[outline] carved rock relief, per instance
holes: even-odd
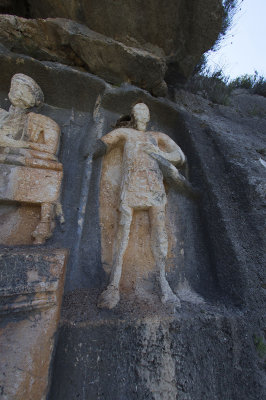
[[[142,102],[133,107],[132,114],[133,128],[118,128],[103,137],[94,150],[94,158],[105,154],[102,171],[100,194],[100,217],[102,232],[102,260],[106,271],[110,272],[110,283],[99,299],[98,306],[105,308],[114,308],[119,301],[121,291],[143,290],[143,285],[137,285],[142,280],[146,280],[148,285],[152,274],[158,277],[163,303],[170,302],[180,307],[179,298],[174,294],[167,281],[165,271],[167,256],[171,250],[169,245],[175,241],[166,230],[166,208],[167,198],[164,184],[167,179],[172,184],[185,187],[188,191],[192,191],[189,184],[176,168],[183,165],[186,159],[180,147],[165,134],[158,132],[147,132],[146,127],[149,117],[148,107]]]
[[[0,239],[1,244],[42,244],[51,236],[54,225],[54,214],[59,203],[60,190],[63,173],[63,168],[56,156],[58,150],[60,135],[60,129],[56,122],[49,118],[31,111],[32,107],[40,105],[43,101],[43,94],[40,88],[34,80],[23,74],[17,74],[12,77],[9,98],[11,104],[10,111],[0,110],[0,190],[1,213],[0,217],[3,227]],[[22,205],[14,213],[14,206],[18,204]]]
[[[0,251],[0,397],[6,400],[22,400],[26,399],[43,400],[47,396],[49,377],[49,369],[59,317],[64,285],[65,267],[68,252],[64,249],[52,250],[42,250],[29,247],[24,250],[10,247]],[[33,112],[32,107],[37,106],[43,102],[43,93],[35,81],[26,75],[17,74],[12,77],[9,95],[11,106],[8,111],[0,109],[0,244],[10,245],[23,244],[42,244],[51,236],[54,225],[54,213],[60,209],[59,200],[63,169],[56,156],[59,144],[60,129],[56,122],[45,116]]]

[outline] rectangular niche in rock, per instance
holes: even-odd
[[[153,268],[158,279],[160,287],[162,303],[172,304],[176,307],[180,307],[180,301],[178,297],[172,290],[166,278],[165,269],[168,251],[168,234],[166,230],[166,207],[167,199],[164,181],[173,187],[190,195],[194,195],[194,191],[184,176],[177,170],[185,164],[186,158],[180,147],[167,135],[160,132],[146,131],[146,126],[150,119],[149,107],[143,103],[137,103],[132,110],[131,126],[118,128],[110,132],[97,141],[93,152],[93,159],[106,154],[103,167],[100,193],[103,259],[107,253],[105,244],[114,242],[111,258],[111,271],[109,284],[98,300],[98,307],[112,309],[117,305],[120,299],[120,283],[123,269],[129,263],[124,261],[124,257],[129,246],[129,239],[133,216],[136,212],[143,211],[145,214],[138,224],[138,238],[134,243],[133,250],[131,256],[141,267],[142,280],[148,274],[150,265],[155,264]],[[143,261],[138,255],[138,242],[148,236],[150,237],[151,257]],[[127,280],[133,283],[132,272],[137,268],[131,268],[131,272],[127,269]],[[146,230],[147,226],[150,232]]]

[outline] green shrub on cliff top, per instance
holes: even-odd
[[[236,78],[230,82],[230,78],[223,73],[222,69],[217,69],[213,71],[209,68],[205,68],[204,70],[197,73],[192,76],[185,85],[185,89],[201,96],[217,104],[228,105],[231,92],[235,89],[247,89],[250,93],[262,95],[262,96],[266,97],[266,79],[255,71],[254,74],[246,74]]]
[[[229,77],[225,76],[221,69],[216,69],[215,71],[211,71],[210,68],[205,68],[204,70],[197,73],[192,76],[189,80],[185,86],[185,89],[201,96],[215,103],[219,104],[228,105],[229,103],[229,97],[231,93],[232,89],[228,83],[229,81]]]
[[[264,96],[265,98],[266,96],[266,79],[261,74],[260,76],[256,70],[253,74],[246,74],[239,77],[230,82],[229,86],[233,89],[240,88],[247,89],[251,92],[255,94],[259,94]]]

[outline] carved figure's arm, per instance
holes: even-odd
[[[0,146],[4,147],[21,148],[29,148],[29,143],[23,140],[16,140],[11,137],[9,137],[7,136],[7,132],[1,131],[1,128],[9,114],[8,111],[4,110],[5,109],[0,108]]]
[[[96,159],[103,156],[107,153],[107,146],[101,139],[97,139],[97,140],[93,148],[92,154],[92,158],[95,159]],[[88,157],[91,153],[90,151],[86,156]]]
[[[21,148],[30,148],[30,143],[22,140],[17,140],[10,138],[6,136],[1,136],[1,132],[0,134],[0,146],[6,147]]]
[[[160,145],[165,148],[165,152],[159,148],[160,149],[154,152],[158,154],[163,157],[167,160],[173,164],[177,166],[181,166],[186,162],[186,158],[183,152],[179,146],[169,137],[165,134],[158,132],[153,133],[157,138],[159,147]]]
[[[189,196],[190,197],[195,199],[199,197],[200,193],[196,190],[194,189],[190,183],[170,162],[160,155],[155,153],[151,153],[151,156],[157,161],[165,179],[168,184],[173,187],[177,191]]]
[[[120,142],[126,139],[126,134],[124,130],[122,129],[118,129],[114,130],[102,137],[101,140],[107,147],[107,153],[112,149]]]
[[[1,128],[2,124],[4,124],[6,118],[8,117],[9,113],[5,110],[1,108],[0,109],[0,146],[6,147],[19,148],[30,148],[29,143],[23,140],[16,140],[11,137],[9,137],[7,136],[7,132],[5,133],[2,131],[1,133]]]
[[[117,129],[113,131],[112,131],[104,136],[100,139],[97,140],[92,150],[88,152],[85,156],[86,157],[87,157],[92,154],[93,159],[95,159],[102,156],[106,154],[113,148],[121,141],[126,139],[126,133],[121,129]]]
[[[50,153],[51,154],[56,154],[59,142],[60,133],[60,129],[57,123],[48,117],[38,114],[33,113],[29,113],[28,120],[28,132],[30,140],[30,148],[37,151]]]

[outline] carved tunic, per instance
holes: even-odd
[[[152,152],[163,153],[164,157],[175,163],[180,161],[180,148],[166,135],[159,132],[144,132],[133,129],[126,128],[122,128],[111,132],[103,137],[102,140],[107,145],[108,151],[122,140],[124,142],[124,146],[122,172],[121,193],[120,197],[121,203],[121,207],[128,206],[137,209],[144,209],[153,206],[162,206],[166,204],[166,195],[164,186],[162,173],[156,160],[149,155],[148,151]],[[162,152],[159,147],[160,142],[164,145],[169,152]]]
[[[163,177],[157,162],[148,154],[144,150],[146,144],[150,144],[157,145],[156,140],[149,134],[136,131],[135,132],[127,134],[127,139],[124,147],[123,162],[122,171],[123,169],[123,175],[121,189],[121,203],[125,203],[132,208],[144,208],[146,207],[162,205],[166,203],[166,196],[163,181]]]

